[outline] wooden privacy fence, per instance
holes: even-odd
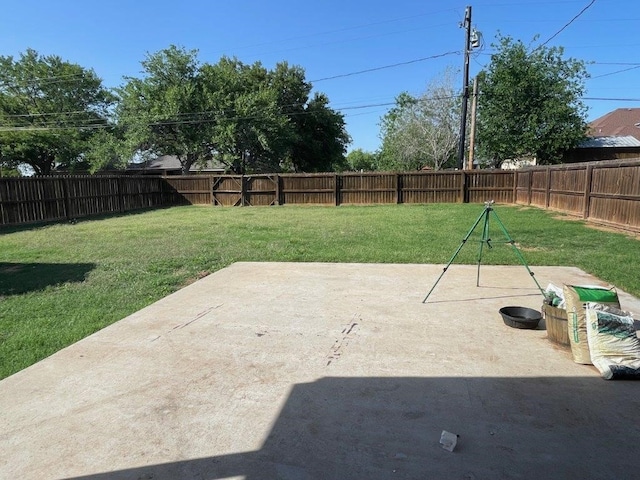
[[[540,207],[574,215],[593,222],[634,231],[640,231],[640,159],[631,161],[599,162],[534,168],[515,172],[516,176],[516,191],[513,203]]]
[[[505,204],[531,205],[575,215],[587,220],[640,232],[640,159],[633,160],[538,167],[512,171],[493,170],[385,173],[227,175],[171,177],[129,176],[79,176],[24,178],[0,178],[0,225],[12,225],[77,218],[92,215],[124,212],[143,208],[190,204],[229,206],[246,206],[300,204],[331,205],[357,204],[440,203],[480,203],[490,200]]]
[[[139,209],[203,202],[210,203],[211,193],[211,178],[189,177],[166,178],[143,176],[52,176],[50,177],[18,178],[0,178],[0,225],[15,225],[49,221],[69,220],[93,215],[121,213]]]
[[[501,203],[512,203],[515,193],[514,172],[479,170],[474,172],[464,171],[391,173],[347,173],[244,175],[217,175],[213,177],[212,204],[222,206],[246,206],[300,204],[332,205],[365,204],[424,203],[448,203],[481,202],[492,199]]]

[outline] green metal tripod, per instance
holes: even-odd
[[[482,230],[482,237],[480,241],[480,245],[477,263],[477,281],[476,286],[479,286],[480,268],[483,250],[485,243],[490,250],[492,248],[491,241],[489,234],[489,219],[492,212],[494,217],[501,229],[506,239],[506,243],[510,244],[520,261],[525,267],[543,296],[546,294],[539,284],[534,274],[530,269],[523,256],[496,213],[493,207],[494,201],[486,201],[484,210],[475,222],[447,264],[431,289],[424,299],[422,303],[425,303],[445,273],[457,256],[478,225],[484,220]]]

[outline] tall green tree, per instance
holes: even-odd
[[[138,153],[144,155],[175,155],[180,161],[182,171],[185,175],[196,162],[204,162],[211,157],[208,104],[205,99],[199,76],[199,64],[196,50],[188,50],[173,45],[168,48],[147,56],[141,63],[143,68],[143,78],[125,77],[126,83],[117,91],[120,98],[117,108],[118,125],[124,133],[125,143],[129,158]]]
[[[316,92],[312,95],[312,84],[306,81],[304,70],[298,66],[290,66],[286,61],[277,64],[270,76],[270,86],[277,94],[280,111],[285,114],[291,127],[290,134],[286,139],[287,145],[286,149],[292,170],[300,172],[314,172],[340,170],[346,167],[345,158],[346,148],[352,140],[347,132],[343,115],[330,107],[328,98],[324,93]]]
[[[353,171],[375,171],[378,169],[379,161],[379,152],[369,152],[359,148],[354,150],[353,150],[346,156],[347,168]]]
[[[404,91],[396,99],[396,105],[382,118],[381,125],[382,148],[379,167],[384,170],[414,170],[426,167],[438,170],[451,163],[458,144],[459,128],[460,97],[453,86],[453,74],[448,70],[430,82],[422,95],[415,97]]]
[[[271,71],[258,62],[247,65],[235,58],[223,57],[215,64],[199,64],[196,52],[172,47],[149,56],[143,63],[143,78],[129,78],[119,92],[121,100],[117,110],[119,123],[131,156],[135,152],[153,155],[174,155],[179,158],[185,174],[193,164],[214,158],[236,173],[249,173],[288,170],[316,171],[328,169],[342,161],[349,140],[342,115],[329,108],[327,96],[316,94],[310,99],[311,84],[306,81],[303,69],[281,62]]]
[[[293,119],[296,129],[297,137],[295,142],[292,146],[290,155],[293,162],[294,170],[298,172],[307,172],[340,171],[347,167],[345,156],[347,146],[352,141],[347,132],[343,115],[329,107],[329,100],[327,96],[321,93],[316,93],[305,106],[304,111]]]
[[[539,164],[551,164],[560,162],[564,152],[574,147],[584,139],[587,129],[586,114],[587,110],[581,99],[585,91],[584,81],[588,76],[584,62],[571,58],[564,58],[562,47],[541,47],[530,49],[521,42],[508,37],[500,37],[489,65],[480,75],[477,121],[477,140],[479,157],[487,159],[492,166],[499,166],[504,160],[535,156]]]
[[[98,131],[89,139],[87,147],[83,157],[87,165],[88,170],[92,173],[102,170],[117,170],[124,169],[130,161],[130,152],[127,150],[122,129],[116,125],[109,128],[101,129]]]
[[[258,62],[248,66],[235,59],[223,57],[217,64],[203,66],[203,82],[208,96],[221,113],[212,124],[213,136],[216,150],[222,154],[221,158],[232,170],[239,173],[289,170],[310,172],[338,170],[344,166],[344,155],[350,138],[346,130],[343,116],[329,107],[329,101],[326,95],[317,92],[310,98],[312,85],[306,81],[304,71],[301,67],[289,65],[285,62],[278,63],[273,70],[267,70]]]
[[[101,80],[94,71],[64,60],[55,55],[43,56],[31,48],[15,59],[11,56],[0,56],[0,162],[6,167],[15,167],[28,164],[39,176],[49,174],[56,168],[73,169],[77,167],[86,168],[85,155],[96,132],[109,127],[110,108],[116,98],[102,84]]]
[[[222,57],[218,63],[213,65],[207,64],[201,68],[201,81],[204,91],[205,102],[211,119],[207,128],[210,147],[217,155],[219,160],[224,163],[234,172],[243,173],[266,171],[276,171],[280,169],[280,161],[286,154],[286,149],[291,140],[292,132],[288,119],[280,107],[278,91],[270,87],[270,72],[258,62],[251,65],[245,64],[234,58]]]

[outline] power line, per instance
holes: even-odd
[[[245,116],[218,116],[211,118],[207,118],[203,116],[216,112],[211,111],[207,112],[187,112],[176,115],[185,116],[190,115],[196,117],[161,121],[149,122],[145,125],[156,127],[178,125],[189,125],[209,123],[213,123],[221,120],[230,121],[255,120],[264,117],[264,114],[260,114]],[[82,129],[96,129],[109,128],[114,126],[113,124],[101,123],[99,119],[90,119],[87,124],[65,125],[58,125],[52,122],[43,124],[38,126],[12,126],[0,127],[0,132],[67,130]],[[394,102],[382,102],[336,108],[332,109],[339,112],[392,106],[396,104],[395,100]],[[286,115],[291,116],[311,115],[315,112],[304,111],[300,112],[282,112]]]
[[[497,3],[483,4],[482,7],[511,7],[522,6],[541,5],[548,5],[569,4],[579,3],[577,0],[566,0],[562,1],[556,0],[548,1],[533,2],[529,1],[525,2],[519,2]]]
[[[316,79],[307,81],[313,83],[348,77],[398,67],[430,60],[461,53],[460,51],[450,51],[444,53],[397,63],[381,66],[363,70]],[[42,85],[63,82],[66,77],[84,77],[84,74],[75,74],[56,77],[49,77],[46,79],[34,79],[28,80],[25,82],[34,84],[38,82]],[[5,81],[4,86],[19,86],[16,84],[11,84]],[[80,81],[82,78],[78,78]]]
[[[38,127],[31,126],[9,127],[0,127],[0,132],[24,132],[39,131],[74,130],[92,130],[97,129],[112,128],[114,125],[104,124],[89,124],[85,125],[63,126],[36,126]]]
[[[590,8],[594,4],[596,0],[591,0],[591,2],[586,6],[575,16],[560,29],[548,39],[537,47],[536,50],[543,47],[553,39],[556,37],[576,20]]]
[[[591,62],[593,64],[598,65],[602,65],[623,66],[632,65],[635,66],[640,66],[640,63],[636,62]]]
[[[399,22],[427,16],[431,16],[442,13],[453,12],[457,10],[454,8],[450,8],[426,13],[402,17],[348,27],[305,35],[286,38],[279,40],[250,45],[235,47],[238,50],[265,46],[283,43],[288,43],[297,40],[322,36],[349,31],[355,30],[386,24]],[[225,53],[223,50],[216,53]]]
[[[380,110],[375,110],[357,113],[348,113],[343,116],[350,118],[354,117],[367,115],[380,114],[386,112],[386,110],[382,109],[378,109]]]
[[[630,66],[630,68],[626,68],[614,71],[609,73],[593,76],[592,76],[587,80],[591,80],[595,79],[609,76],[629,71],[640,68],[640,63],[636,62],[602,62],[592,61],[590,62],[586,62],[590,65],[596,65],[619,66]],[[486,63],[485,66],[475,59],[474,60],[483,70],[486,66]],[[494,55],[491,53],[480,53],[483,55]]]
[[[412,19],[417,18],[455,11],[455,8],[449,8],[420,14],[401,17],[349,27],[306,35],[288,38],[280,40],[236,47],[237,49],[241,49],[257,47],[276,44],[301,39],[314,37],[354,30],[362,29],[373,26],[399,22]],[[45,79],[34,78],[23,81],[28,84],[37,84],[41,85],[58,83],[66,81],[71,77],[79,77],[78,81],[82,80],[85,75],[95,75],[95,73],[91,68],[84,72],[66,75],[52,76]],[[334,42],[318,44],[313,46],[324,46],[326,45],[370,38],[400,33],[404,33],[408,30],[404,29],[399,31],[375,35],[371,35],[366,37],[360,37]],[[448,23],[435,25],[425,26],[413,30],[420,30],[448,25]],[[17,84],[4,81],[0,81],[0,86],[17,86]],[[287,51],[300,49],[298,48],[286,49]],[[300,48],[309,48],[308,46]],[[325,80],[321,78],[319,81]]]
[[[36,113],[18,114],[2,115],[1,118],[21,118],[34,117],[55,116],[59,115],[62,116],[67,116],[79,114],[85,114],[89,112],[86,110],[81,110],[79,111],[68,111],[58,112]]]
[[[640,98],[614,98],[594,97],[583,97],[582,100],[595,101],[610,101],[629,102],[640,102]]]
[[[368,69],[354,72],[327,77],[322,78],[313,80],[310,80],[310,83],[314,83],[357,75],[368,73],[385,69],[393,68],[397,67],[429,60],[443,57],[455,54],[460,54],[460,51],[451,51],[445,53],[416,59],[412,60]]]
[[[295,51],[312,49],[312,48],[343,44],[363,40],[401,34],[405,34],[408,32],[434,29],[434,28],[451,25],[451,22],[450,22],[433,25],[426,25],[411,29],[405,29],[397,31],[373,34],[364,36],[360,36],[344,39],[298,46],[263,52],[252,56],[270,54],[276,54]]]
[[[590,80],[609,76],[633,70],[640,68],[640,64],[638,64],[638,65],[619,70],[612,72],[595,76],[591,77]]]
[[[363,70],[316,79],[307,81],[310,83],[314,83],[353,76],[382,70],[389,69],[425,61],[444,57],[456,54],[456,55],[462,53],[459,51],[450,51],[444,53],[415,59],[407,61],[381,66]]]
[[[90,123],[64,126],[60,125],[46,124],[37,127],[31,126],[14,126],[0,127],[0,132],[35,131],[48,131],[63,130],[86,129],[85,130],[111,128],[115,125],[95,119],[93,121],[87,120]],[[183,125],[210,123],[222,120],[233,120],[237,121],[246,120],[253,120],[263,118],[261,114],[246,116],[229,116],[210,118],[187,118],[172,120],[152,122],[147,123],[147,126],[160,126]],[[386,102],[372,103],[350,106],[339,108],[333,108],[333,110],[341,112],[348,111],[353,111],[393,106],[398,102],[393,102]],[[580,100],[592,101],[640,102],[640,98],[585,97],[581,97]],[[417,98],[415,101],[420,102],[459,97],[460,95],[445,96],[422,98]],[[312,114],[313,112],[291,112],[287,115],[294,116]],[[202,115],[214,112],[189,112],[181,115]],[[369,114],[370,112],[362,114]]]
[[[160,126],[186,124],[209,123],[221,120],[245,120],[261,118],[260,114],[247,116],[227,115],[221,115],[212,109],[207,111],[181,112],[171,115],[175,119],[169,120],[149,121],[146,125]],[[30,125],[17,125],[0,127],[0,131],[34,130],[53,129],[68,129],[94,127],[100,128],[112,126],[106,118],[95,118],[77,119],[77,122],[87,122],[68,125],[59,125],[65,118],[58,119],[54,118],[43,122],[36,126]],[[358,102],[347,102],[344,104],[352,106],[330,106],[331,109],[338,112],[396,105],[396,100],[386,102],[368,103],[357,105],[350,105]],[[58,115],[63,116],[69,113],[89,113],[82,111],[56,112],[37,114],[5,115],[4,118],[21,118],[34,116],[53,116]],[[304,106],[303,104],[297,103],[278,106],[281,114],[289,116],[296,116],[310,114],[315,112],[304,111],[292,112],[286,110],[291,107]],[[453,95],[449,96],[425,97],[414,97],[415,104],[431,101],[455,98],[460,95]]]
[[[21,80],[21,82],[16,82],[0,81],[0,87],[21,87],[20,83],[24,83],[28,86],[36,85],[41,86],[49,85],[57,83],[79,81],[87,79],[97,79],[102,80],[91,69],[80,73],[55,76],[49,76],[45,78],[34,78]]]

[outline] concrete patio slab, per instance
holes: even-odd
[[[0,478],[15,479],[338,479],[447,479],[632,478],[638,475],[640,383],[602,381],[594,367],[574,364],[569,351],[548,341],[545,330],[517,330],[504,325],[497,310],[505,305],[517,305],[540,309],[542,296],[523,266],[481,266],[480,288],[476,286],[475,266],[452,265],[425,304],[421,302],[442,271],[442,265],[239,263],[211,275],[0,382]],[[603,284],[599,280],[573,267],[534,267],[539,283]],[[439,441],[443,429],[460,435],[453,453],[440,448]],[[623,308],[640,313],[640,300],[619,291]]]

